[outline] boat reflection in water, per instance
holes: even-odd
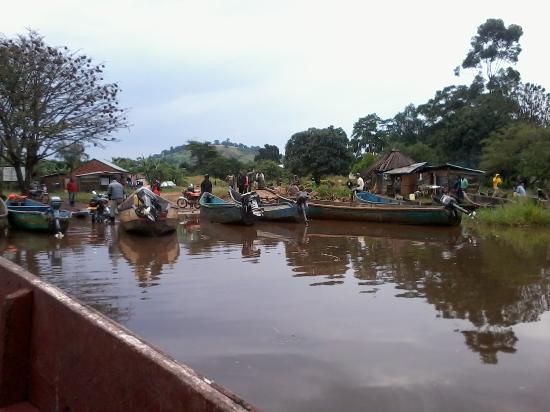
[[[180,248],[177,237],[175,233],[154,238],[146,238],[128,233],[119,227],[117,244],[122,255],[128,262],[131,267],[140,287],[157,286],[160,275],[165,271],[164,266],[168,265],[172,268],[177,261],[180,254]]]
[[[467,346],[480,356],[482,363],[497,364],[497,353],[515,353],[518,340],[511,326],[520,323],[537,321],[541,314],[549,310],[550,296],[550,283],[534,274],[540,273],[540,261],[546,261],[544,241],[538,249],[529,245],[531,257],[531,263],[520,260],[514,251],[518,245],[499,245],[513,253],[501,254],[494,242],[487,243],[481,238],[459,227],[446,228],[401,226],[389,229],[387,225],[362,224],[346,222],[313,222],[308,228],[302,225],[261,223],[252,228],[241,228],[217,225],[205,225],[195,230],[201,234],[185,245],[195,254],[232,245],[242,245],[242,257],[249,257],[252,248],[258,264],[263,249],[268,251],[282,245],[287,263],[294,277],[310,279],[309,286],[339,286],[351,280],[355,282],[357,293],[375,295],[383,288],[392,287],[396,298],[422,299],[432,306],[440,318],[465,320],[470,322],[470,327],[459,328]],[[517,235],[510,235],[508,239],[518,239]]]

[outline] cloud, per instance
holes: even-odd
[[[37,0],[4,4],[0,22],[4,34],[10,36],[32,27],[45,36],[47,42],[80,50],[107,64],[107,79],[122,85],[121,104],[130,108],[131,131],[118,134],[125,142],[110,146],[102,155],[109,157],[123,146],[133,155],[157,151],[191,137],[211,140],[222,137],[249,144],[273,143],[282,147],[291,134],[309,127],[340,126],[348,132],[359,117],[374,112],[389,118],[410,103],[421,104],[446,85],[469,81],[468,76],[457,80],[451,70],[460,63],[478,26],[490,17],[502,17],[506,24],[517,23],[524,27],[523,49],[518,68],[527,80],[550,86],[545,40],[549,31],[545,18],[548,6],[537,2],[537,14],[526,4],[520,8],[515,1],[497,1],[452,3],[436,1],[391,1],[374,3],[362,1],[289,1],[266,2],[229,0],[209,1],[97,1],[63,0],[47,2]],[[154,131],[154,145],[150,143]]]

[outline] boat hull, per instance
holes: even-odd
[[[41,232],[56,233],[60,231],[64,233],[68,228],[71,216],[71,212],[64,210],[59,210],[59,216],[54,217],[54,213],[51,207],[41,203],[27,199],[22,202],[7,202],[8,214],[8,219],[10,227],[17,230],[36,231]],[[59,223],[59,228],[56,223],[56,219]]]
[[[391,205],[398,205],[404,203],[398,200],[380,196],[365,191],[361,192],[358,192],[354,195],[359,202],[368,204]]]
[[[279,203],[277,204],[262,204],[263,211],[263,215],[259,220],[268,221],[280,221],[295,222],[299,221],[300,217],[299,208],[295,204],[287,203]]]
[[[138,216],[133,208],[120,211],[118,216],[122,229],[127,232],[139,234],[147,236],[160,236],[175,232],[179,223],[179,221],[176,208],[170,208],[154,222],[147,218]]]
[[[200,216],[201,220],[205,220],[213,223],[232,224],[237,224],[252,225],[257,218],[253,215],[247,215],[240,204],[226,202],[219,198],[209,193],[204,193],[199,200],[201,206],[200,211]]]
[[[307,213],[308,218],[315,219],[374,222],[387,223],[417,225],[439,225],[450,226],[459,224],[461,220],[460,214],[442,207],[414,206],[404,206],[396,205],[386,206],[338,205],[326,203],[310,202],[308,206]]]

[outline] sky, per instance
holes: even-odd
[[[115,133],[119,141],[102,149],[90,148],[87,153],[99,158],[147,156],[192,140],[206,141],[225,140],[252,145],[275,144],[283,151],[285,143],[295,133],[313,127],[341,126],[350,136],[355,121],[372,112],[384,118],[392,117],[407,105],[424,103],[438,90],[450,84],[470,83],[471,75],[454,76],[453,69],[462,62],[479,25],[489,18],[502,18],[506,25],[518,24],[525,30],[520,42],[523,48],[517,67],[524,80],[550,88],[550,72],[548,52],[550,3],[535,0],[513,1],[433,1],[271,0],[115,0],[39,0],[15,1],[3,0],[0,17],[0,33],[8,37],[24,33],[29,29],[37,30],[51,46],[65,46],[81,52],[106,65],[106,80],[121,85],[120,104],[127,108],[131,127]]]

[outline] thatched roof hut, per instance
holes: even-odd
[[[367,169],[361,172],[362,177],[364,178],[370,188],[376,193],[385,193],[387,189],[387,183],[382,176],[384,172],[398,168],[408,166],[416,162],[402,153],[397,149],[393,149],[393,150],[381,158]]]

